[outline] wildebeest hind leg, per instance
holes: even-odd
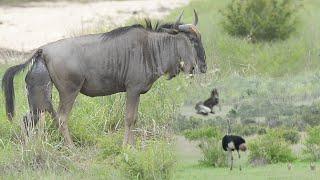
[[[79,90],[72,91],[70,90],[66,90],[62,93],[63,92],[59,92],[60,102],[59,101],[58,115],[56,120],[58,123],[59,130],[63,136],[64,138],[64,143],[66,146],[73,147],[74,145],[74,144],[70,135],[67,122],[68,117],[74,103],[76,97],[77,97]]]
[[[133,146],[134,146],[134,131],[133,133],[134,126],[136,122],[137,116],[138,107],[140,98],[140,95],[141,94],[130,91],[128,91],[127,94],[126,108],[125,127],[125,134],[124,138],[123,145],[127,145],[129,144]]]

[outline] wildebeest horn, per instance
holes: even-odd
[[[198,22],[198,16],[196,11],[194,8],[194,20],[193,25],[196,26],[197,26]]]
[[[179,16],[176,21],[174,26],[175,26],[176,29],[180,23],[182,17],[184,12],[184,10],[182,10],[181,14]]]

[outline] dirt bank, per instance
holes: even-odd
[[[0,47],[21,51],[28,51],[49,42],[55,41],[62,38],[70,36],[73,32],[80,31],[87,28],[94,27],[98,24],[102,24],[108,26],[122,25],[129,19],[133,17],[139,17],[162,18],[166,15],[173,9],[187,4],[190,0],[128,0],[126,1],[106,1],[85,3],[65,2],[41,2],[24,4],[21,6],[0,6]]]

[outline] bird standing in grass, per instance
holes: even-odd
[[[228,155],[231,162],[230,165],[230,170],[232,170],[233,166],[233,156],[232,152],[235,150],[237,151],[239,159],[241,158],[239,150],[244,152],[247,150],[246,143],[245,139],[240,136],[232,135],[231,134],[231,121],[228,117],[227,122],[228,127],[227,131],[227,135],[225,135],[222,139],[222,146],[224,150],[224,151],[228,151]],[[241,164],[240,166],[240,170],[242,170],[241,168]]]
[[[239,150],[240,151],[246,151],[247,149],[245,140],[242,137],[234,135],[225,135],[222,140],[222,146],[224,150],[224,151],[228,151],[229,156],[231,160],[231,164],[230,169],[231,171],[233,167],[233,157],[232,153],[235,149],[237,151],[239,159],[241,158]],[[240,171],[241,169],[241,164],[240,166]]]

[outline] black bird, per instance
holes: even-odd
[[[247,148],[245,143],[246,143],[244,139],[242,137],[234,135],[225,135],[222,140],[222,146],[224,150],[224,151],[228,151],[228,153],[231,159],[231,165],[230,170],[232,170],[233,166],[233,157],[232,153],[235,149],[237,151],[239,159],[240,159],[240,155],[239,150],[242,151],[246,151]],[[240,165],[240,169],[241,171],[241,167]]]

